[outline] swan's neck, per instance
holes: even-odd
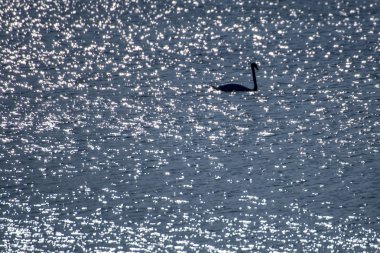
[[[258,89],[256,77],[255,70],[256,69],[252,68],[252,73],[254,86],[253,87],[253,91],[257,91]]]

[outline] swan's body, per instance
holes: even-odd
[[[226,84],[218,87],[213,86],[214,89],[226,92],[243,91],[252,91],[254,90],[247,87],[243,86],[239,84]]]
[[[218,87],[212,86],[214,89],[226,92],[234,92],[241,91],[245,92],[252,91],[256,91],[258,90],[255,72],[255,69],[259,70],[258,69],[258,67],[256,63],[251,63],[251,67],[253,79],[253,83],[254,85],[252,89],[239,84],[227,84],[219,86]]]

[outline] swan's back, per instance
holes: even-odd
[[[252,89],[246,87],[239,84],[226,84],[217,87],[213,86],[214,89],[226,92],[243,91],[251,91]]]

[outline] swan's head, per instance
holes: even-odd
[[[255,63],[251,63],[251,68],[254,69],[259,70],[258,67],[259,66]]]

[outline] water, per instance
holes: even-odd
[[[380,2],[375,0],[323,1],[175,1],[133,1],[1,1],[0,9],[0,251],[5,252],[281,252],[375,252],[380,250],[379,145],[380,135],[379,116]],[[209,86],[232,82],[253,86],[249,65],[253,61],[258,63],[259,92],[230,94],[213,91]]]

